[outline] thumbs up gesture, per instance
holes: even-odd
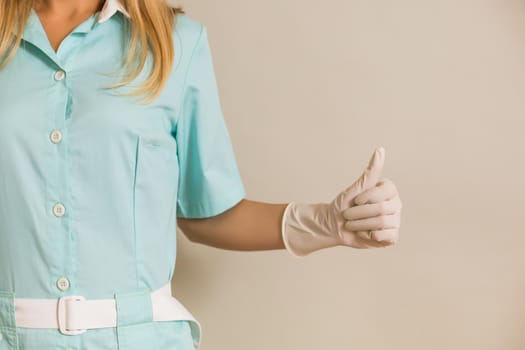
[[[291,202],[285,209],[282,220],[282,236],[286,249],[293,255],[297,257],[303,256],[320,249],[341,245],[360,249],[367,248],[385,247],[397,243],[399,236],[400,219],[402,204],[395,185],[390,179],[380,179],[385,159],[385,151],[383,147],[378,147],[374,152],[367,167],[358,179],[350,186],[337,195],[330,203],[306,204]]]

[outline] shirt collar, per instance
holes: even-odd
[[[101,11],[100,12],[97,19],[98,23],[102,23],[109,19],[111,17],[118,11],[119,11],[125,15],[126,17],[130,18],[130,17],[129,13],[125,10],[123,3],[119,0],[106,0]]]
[[[128,12],[125,9],[121,0],[106,0],[101,11],[98,13],[98,17],[92,21],[88,21],[84,23],[84,28],[78,28],[78,31],[88,31],[87,27],[91,28],[94,22],[102,23],[106,21],[119,11],[124,15],[129,18],[130,16]],[[30,32],[35,30],[35,26],[40,26],[39,21],[35,12],[32,8],[26,24],[26,26],[23,31],[22,38],[24,38]],[[17,33],[12,29],[13,34]]]
[[[56,60],[58,59],[55,52],[51,48],[47,37],[39,19],[33,7],[32,8],[26,23],[25,27],[22,32],[22,39],[29,42],[38,47],[50,57]],[[123,6],[122,0],[105,0],[102,10],[94,14],[87,20],[75,28],[74,33],[87,33],[97,25],[108,20],[109,19],[118,12],[129,18],[130,16]],[[15,35],[17,34],[13,28],[11,32]]]
[[[128,18],[131,17],[122,4],[121,0],[106,0],[101,10],[90,17],[90,20],[86,20],[75,29],[75,32],[82,32],[86,33],[96,25],[105,22],[118,12],[120,12]],[[25,39],[30,36],[35,32],[44,31],[34,9],[32,8],[21,37]],[[12,34],[16,34],[14,30],[12,30]]]

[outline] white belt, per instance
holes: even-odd
[[[56,299],[22,298],[14,298],[16,326],[30,328],[58,328],[62,334],[71,335],[83,333],[88,329],[111,327],[116,327],[117,323],[116,298],[104,299],[90,299],[77,295],[67,295]],[[196,324],[199,340],[200,340],[201,325],[194,317],[177,299],[172,296],[171,283],[169,283],[150,293],[152,304],[154,321],[185,320],[196,323],[192,328],[192,333]]]

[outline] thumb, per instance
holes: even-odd
[[[384,163],[385,155],[385,149],[381,146],[376,148],[366,168],[361,175],[354,183],[339,194],[334,201],[335,206],[339,211],[347,208],[351,205],[353,200],[357,195],[366,190],[375,186],[379,179],[380,179]]]

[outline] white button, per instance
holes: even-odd
[[[56,203],[53,208],[53,212],[55,216],[59,217],[63,216],[65,212],[65,207],[60,203]]]
[[[54,79],[58,81],[63,80],[64,76],[65,78],[65,72],[63,70],[60,70],[56,71],[54,75]]]
[[[62,277],[57,280],[57,287],[62,291],[68,288],[69,286],[69,280],[67,278],[63,277]]]
[[[59,143],[61,140],[62,136],[61,132],[57,129],[56,129],[51,132],[50,137],[53,143]]]

